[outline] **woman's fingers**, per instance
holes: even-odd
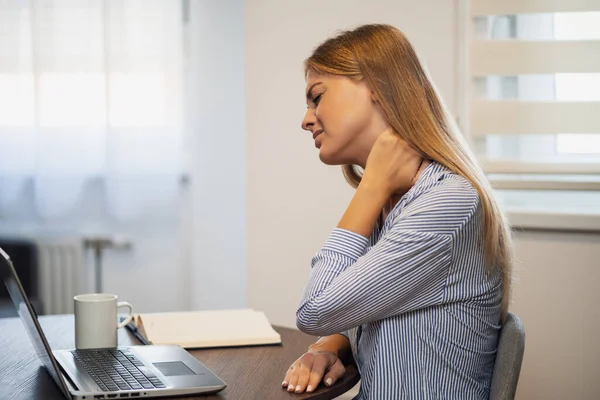
[[[308,381],[306,388],[305,388],[307,392],[311,392],[315,390],[323,379],[323,376],[330,362],[326,357],[322,356],[320,357],[315,357],[313,364],[312,370],[310,373]]]
[[[311,357],[306,357],[306,359],[301,362],[298,380],[293,392],[300,393],[304,392],[308,383],[312,369],[313,365],[312,361],[313,361]]]
[[[331,386],[339,379],[345,374],[345,368],[342,362],[337,357],[335,361],[331,366],[323,378],[324,382],[326,386]]]
[[[414,183],[414,179],[418,171],[422,158],[418,151],[391,129],[387,129],[378,137],[369,154],[363,176],[363,181],[382,190],[389,195],[398,193],[403,194],[410,189]]]
[[[292,392],[294,391],[297,384],[299,378],[300,368],[300,364],[297,362],[293,365],[294,367],[291,372],[290,375],[288,382],[287,387],[288,392]]]
[[[331,378],[333,383],[343,375],[346,370],[335,354],[323,352],[325,353],[306,353],[295,362],[288,370],[282,384],[289,392],[302,393],[306,391],[311,392],[315,390],[323,379],[326,371],[329,372],[327,376]]]
[[[295,363],[291,365],[289,369],[287,370],[286,374],[282,383],[282,387],[287,388],[291,378],[293,371],[295,367],[296,361]]]

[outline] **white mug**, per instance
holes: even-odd
[[[118,296],[113,294],[96,293],[92,294],[83,294],[74,296],[75,322],[75,348],[80,349],[105,348],[113,348],[118,346],[118,339],[117,330],[123,327],[131,321],[133,317],[133,308],[131,304],[127,302],[118,302]],[[129,313],[128,317],[120,323],[118,323],[117,309],[121,307],[129,307]]]

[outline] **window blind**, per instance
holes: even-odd
[[[461,3],[461,35],[462,49],[460,53],[463,97],[460,125],[473,146],[494,187],[501,189],[569,190],[600,190],[600,149],[585,149],[586,138],[600,137],[600,93],[584,82],[600,82],[600,0],[466,0]],[[557,13],[587,17],[591,38],[576,32],[582,39],[562,39],[558,32]],[[563,153],[557,144],[559,138],[583,141],[584,151],[577,154]],[[583,76],[579,84],[568,88],[573,95],[568,97],[559,91],[561,79]],[[593,19],[597,18],[598,25],[593,27]]]

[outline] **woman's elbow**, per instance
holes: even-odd
[[[326,325],[322,325],[319,318],[307,318],[300,313],[298,313],[296,319],[296,325],[298,329],[304,333],[315,336],[326,336],[331,335],[338,332],[331,327]]]
[[[296,325],[299,330],[307,334],[319,336],[319,335],[320,334],[315,332],[318,331],[318,325],[313,322],[314,321],[303,319],[297,316],[296,321]]]

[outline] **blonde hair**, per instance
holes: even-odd
[[[510,298],[512,259],[512,237],[508,222],[495,200],[488,180],[469,148],[458,128],[444,106],[411,44],[402,32],[390,25],[372,24],[360,26],[356,29],[342,32],[319,45],[305,62],[305,73],[312,70],[318,73],[344,76],[358,80],[364,79],[373,91],[387,118],[389,124],[401,137],[412,145],[425,158],[436,161],[469,181],[479,194],[482,210],[484,236],[485,262],[491,268],[501,270],[503,278],[502,289],[502,321],[507,314]],[[342,170],[347,181],[356,189],[362,176],[355,165],[343,165]]]

